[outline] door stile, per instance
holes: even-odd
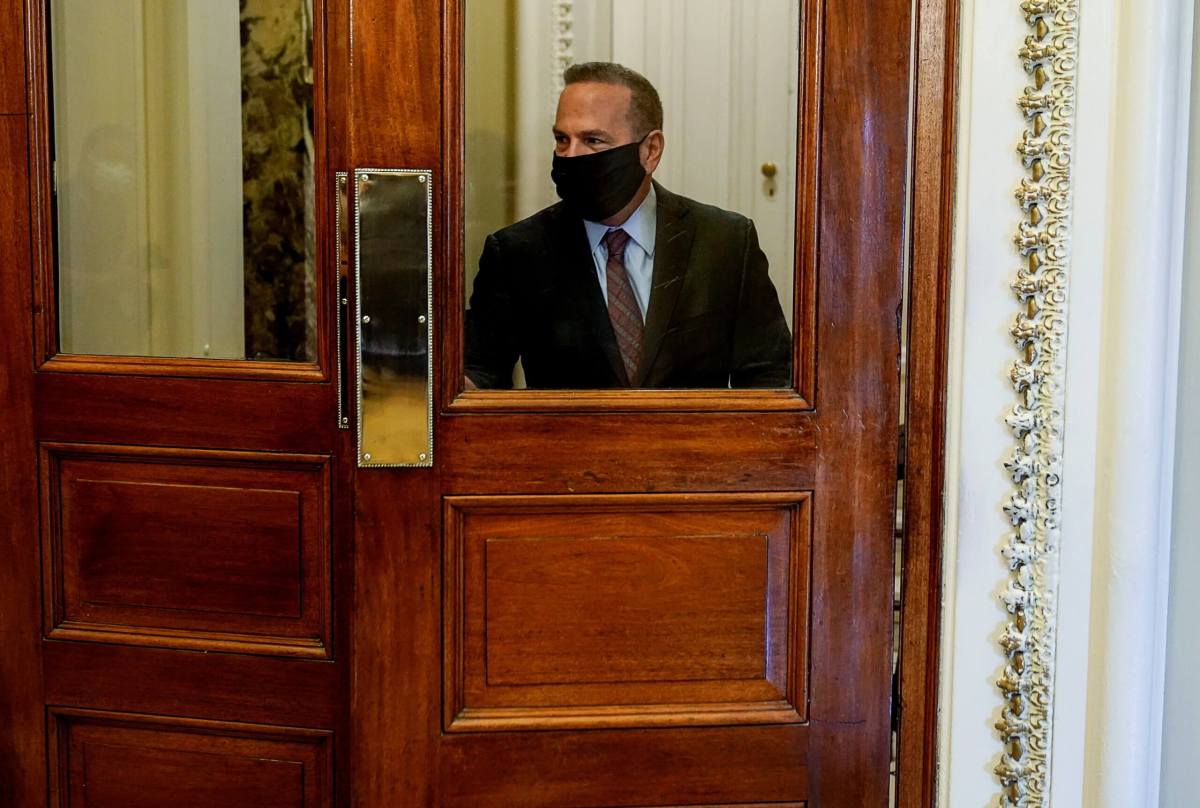
[[[886,805],[890,720],[892,590],[883,583],[892,580],[899,366],[905,161],[908,124],[910,3],[826,0],[823,32],[824,84],[838,91],[827,96],[822,110],[819,262],[823,272],[819,309],[819,405],[823,432],[840,437],[821,454],[821,482],[837,495],[815,505],[817,546],[814,579],[823,582],[827,599],[814,601],[814,660],[840,660],[812,668],[814,804]],[[870,218],[850,214],[867,200],[896,200],[891,204],[881,203]],[[837,373],[846,366],[858,369],[855,375]]]
[[[354,618],[355,600],[355,449],[353,413],[346,403],[350,401],[353,356],[347,307],[342,303],[342,253],[352,256],[350,245],[338,245],[342,235],[336,174],[350,170],[348,123],[350,119],[350,19],[353,0],[324,0],[323,35],[314,41],[323,49],[325,128],[327,161],[323,175],[326,204],[323,217],[326,235],[319,272],[327,274],[327,293],[322,309],[322,336],[327,346],[325,367],[331,378],[333,413],[326,411],[328,425],[333,425],[333,488],[331,506],[334,523],[332,569],[333,632],[335,640],[337,710],[334,717],[333,772],[334,805],[349,806],[352,802],[354,779],[351,708],[355,646]]]
[[[40,646],[41,606],[39,595],[40,567],[38,533],[36,456],[33,435],[32,291],[30,281],[30,232],[27,153],[28,116],[10,107],[0,113],[0,170],[7,179],[0,188],[0,284],[5,291],[0,297],[0,318],[5,334],[0,343],[0,497],[0,667],[0,715],[4,715],[4,731],[0,733],[0,804],[33,806],[44,802],[46,770]],[[9,2],[5,8],[0,40],[21,32],[19,8]],[[9,86],[23,78],[23,71],[5,68],[0,98],[24,97]],[[22,52],[19,43],[0,42],[0,50],[8,54]]]
[[[439,586],[441,532],[439,458],[443,429],[439,420],[442,348],[436,338],[431,344],[434,373],[434,468],[354,470],[354,598],[351,621],[352,667],[350,765],[354,780],[350,805],[367,807],[435,804],[436,741],[440,719],[439,669],[424,662],[439,658],[441,644]],[[443,220],[437,214],[447,197],[441,162],[442,3],[437,0],[352,0],[352,12],[347,19],[349,49],[345,138],[346,171],[364,168],[434,169],[434,245],[446,242]],[[451,269],[437,257],[434,263],[434,334],[442,330],[442,279]]]

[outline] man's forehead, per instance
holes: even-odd
[[[558,117],[584,115],[610,119],[613,123],[627,119],[632,95],[630,88],[620,85],[595,82],[578,82],[566,86],[559,99],[558,110]]]

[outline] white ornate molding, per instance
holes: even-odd
[[[575,5],[574,0],[553,0],[552,11],[553,18],[552,23],[553,40],[552,53],[552,83],[555,103],[563,88],[563,73],[575,61],[574,43]]]
[[[1009,374],[1018,400],[1006,419],[1017,444],[1005,466],[1014,487],[1004,511],[1013,528],[1003,553],[1011,570],[1002,596],[1009,616],[1000,644],[1008,661],[997,684],[1003,695],[1002,718],[995,724],[1006,746],[995,771],[1003,788],[999,803],[1002,808],[1046,808],[1049,798],[1060,517],[1066,335],[1072,199],[1071,168],[1075,92],[1078,0],[1024,0],[1019,5],[1029,29],[1018,55],[1031,81],[1017,101],[1027,123],[1018,150],[1026,172],[1015,194],[1023,216],[1014,240],[1024,263],[1011,285],[1021,305],[1011,330],[1020,354]]]

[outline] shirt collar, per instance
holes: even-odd
[[[639,245],[649,258],[654,257],[657,212],[656,193],[652,183],[649,193],[632,215],[619,227],[627,232],[632,240]],[[591,252],[595,253],[603,238],[612,228],[602,223],[584,220]]]

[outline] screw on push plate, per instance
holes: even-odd
[[[421,315],[418,317],[418,321],[421,325],[422,324],[426,323],[427,319],[425,315]]]
[[[423,461],[427,460],[427,453],[423,452],[422,452],[418,454],[419,461]]]
[[[362,457],[363,461],[368,462],[370,461],[372,457],[370,453],[363,453]]]
[[[419,181],[420,183],[424,183],[427,181],[427,177],[424,175],[419,175]]]
[[[361,319],[363,324],[369,324],[370,322],[370,316],[368,315],[363,315]]]

